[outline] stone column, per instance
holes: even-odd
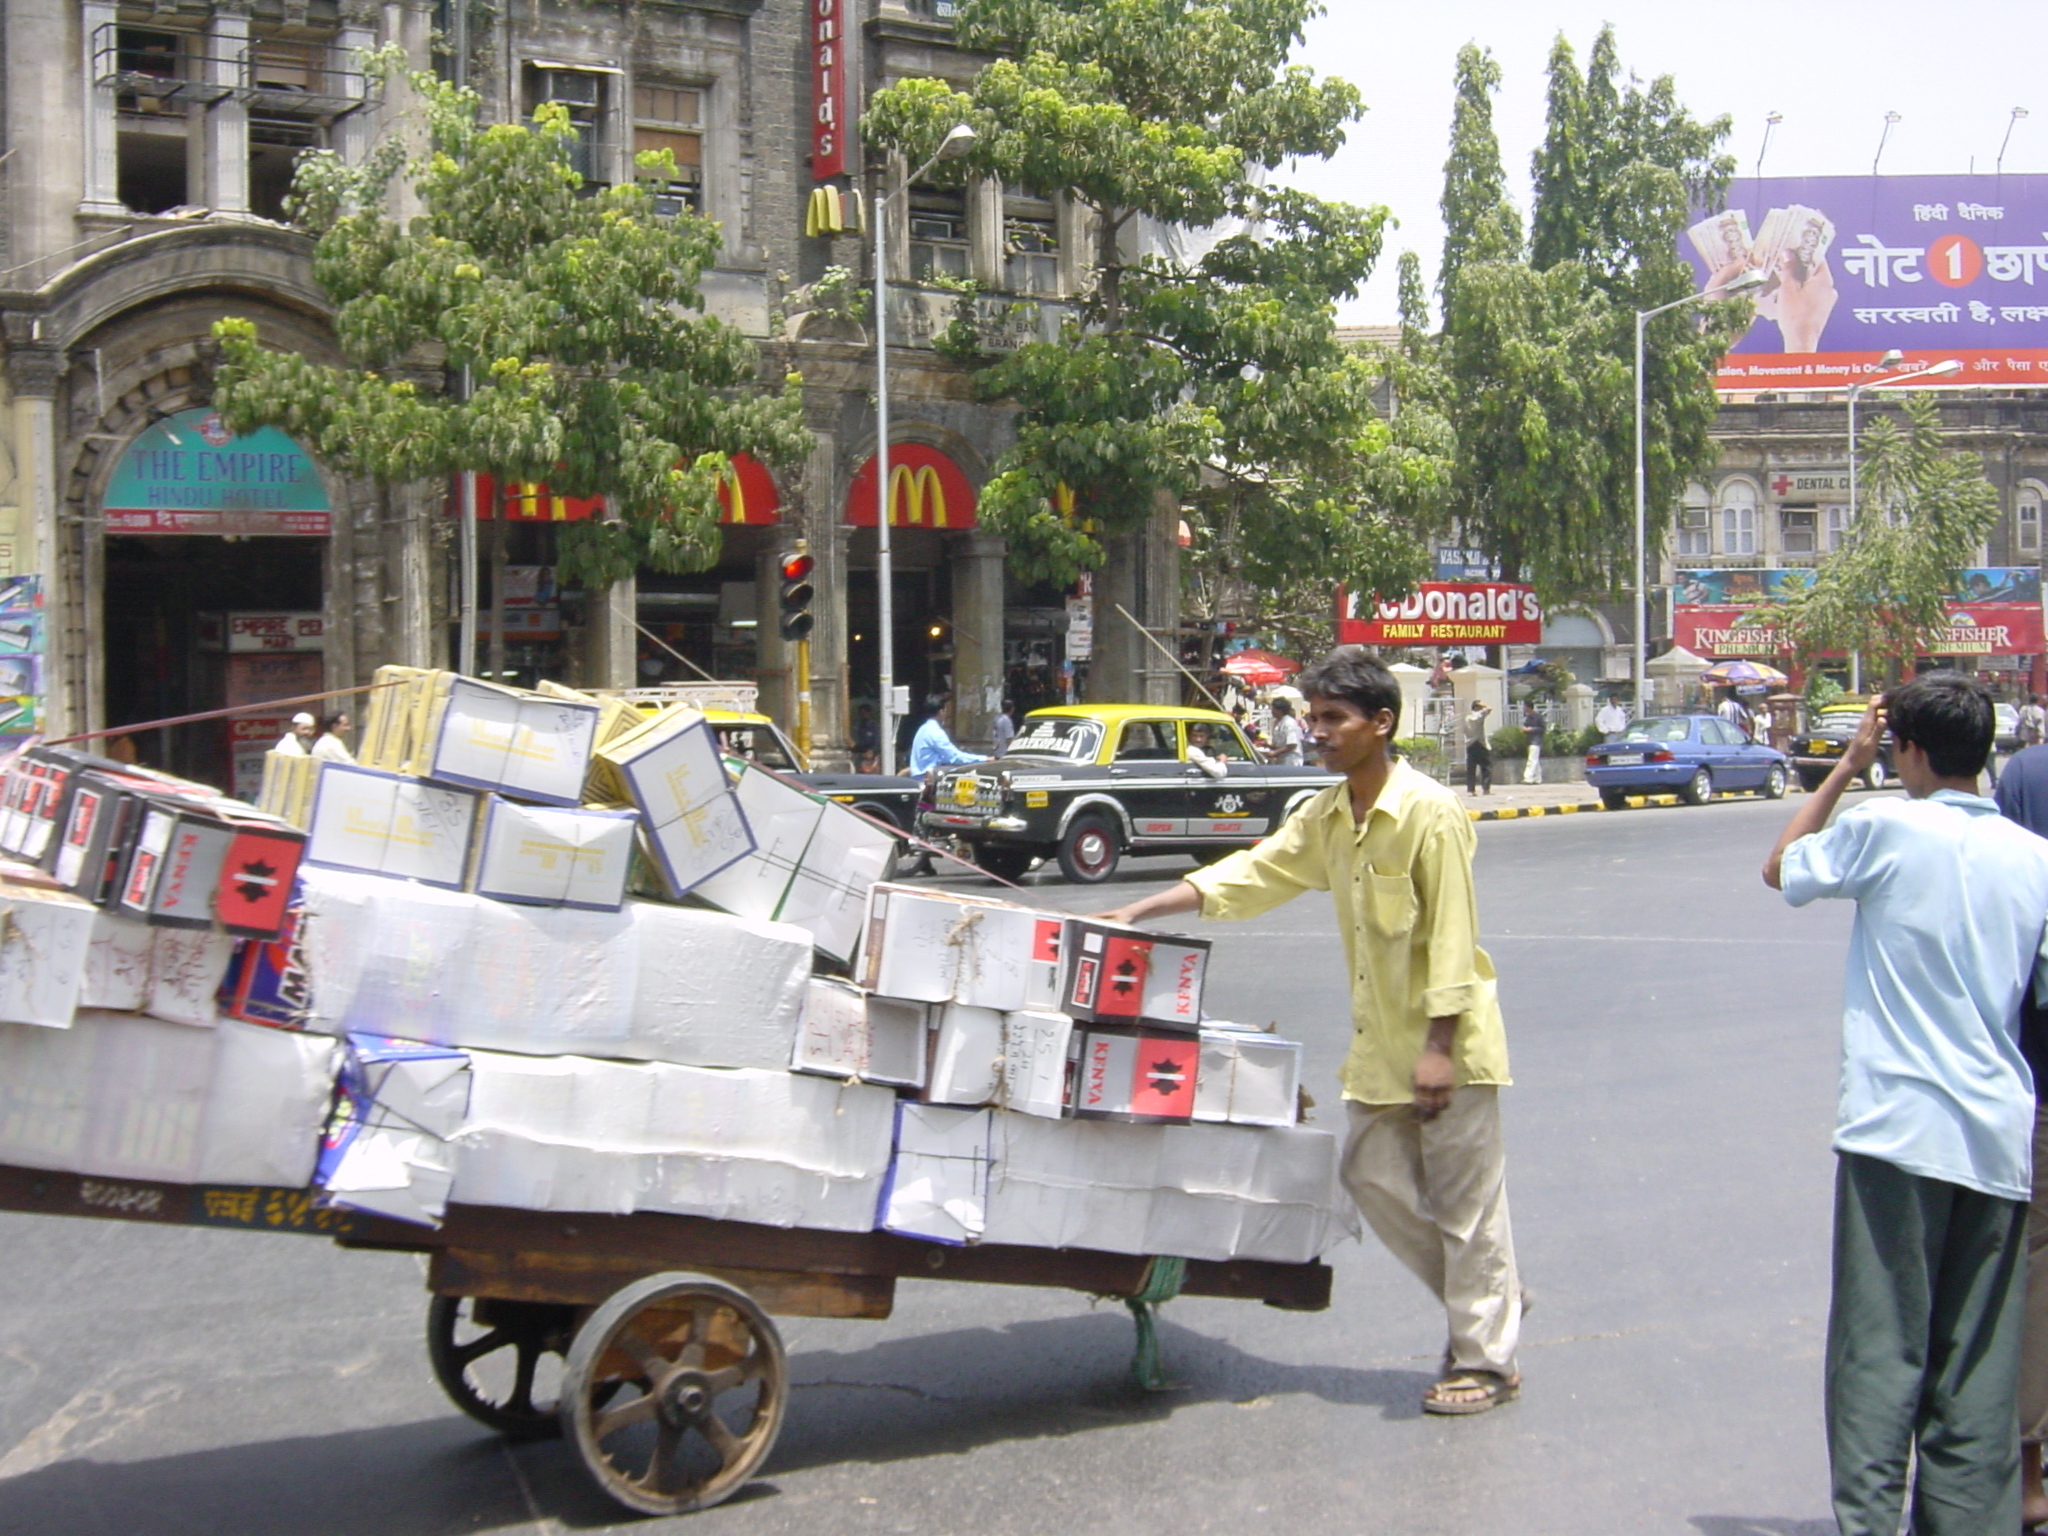
[[[980,747],[988,743],[1004,684],[1004,540],[991,534],[973,533],[951,541],[951,582],[953,611],[955,715],[956,739]]]
[[[637,685],[637,580],[630,576],[589,595],[587,616],[584,685],[597,688],[625,688]]]
[[[345,0],[329,67],[338,72],[345,93],[360,99],[366,94],[369,82],[358,67],[358,55],[375,47],[378,8],[373,0]],[[334,146],[345,163],[358,164],[368,152],[374,123],[371,111],[366,107],[348,113],[337,121],[334,130]]]
[[[249,206],[248,112],[244,99],[238,94],[230,94],[209,105],[192,109],[196,131],[193,136],[201,159],[200,176],[188,180],[188,198],[219,212],[246,212]],[[236,90],[250,81],[247,51],[250,46],[248,0],[216,0],[204,36],[208,56],[204,75],[209,84]]]
[[[96,56],[101,28],[114,26],[118,7],[109,0],[86,0],[81,9],[82,79],[86,84],[83,94],[82,143],[84,179],[79,213],[83,216],[120,217],[126,213],[117,191],[116,101],[113,86],[96,83],[103,70]]]
[[[1142,548],[1144,579],[1140,595],[1143,606],[1137,611],[1147,631],[1166,648],[1141,640],[1142,701],[1153,704],[1178,704],[1183,697],[1184,677],[1176,663],[1180,648],[1179,630],[1181,601],[1179,527],[1182,515],[1177,497],[1162,491],[1157,496]]]
[[[63,369],[63,357],[55,347],[17,343],[9,348],[5,364],[13,394],[12,424],[18,500],[15,572],[41,575],[44,586],[45,635],[42,680],[46,717],[45,733],[55,735],[85,728],[90,707],[80,688],[86,678],[96,676],[100,627],[87,610],[93,594],[62,555],[55,400]]]

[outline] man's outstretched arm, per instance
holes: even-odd
[[[1781,872],[1784,853],[1796,840],[1822,831],[1848,785],[1876,760],[1886,727],[1882,699],[1873,700],[1843,755],[1821,785],[1804,799],[1786,827],[1762,870],[1763,881],[1773,890],[1782,890]]]
[[[1202,905],[1202,894],[1190,883],[1184,880],[1173,886],[1120,908],[1090,915],[1096,920],[1134,926],[1149,918],[1199,911]]]

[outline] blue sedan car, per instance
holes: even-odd
[[[1648,717],[1631,723],[1617,737],[1593,747],[1586,756],[1586,779],[1610,809],[1621,805],[1629,794],[1675,791],[1690,804],[1702,804],[1723,790],[1755,790],[1774,800],[1786,793],[1790,771],[1786,755],[1764,744],[1751,741],[1739,728],[1713,715]]]

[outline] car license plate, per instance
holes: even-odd
[[[963,776],[955,783],[954,798],[957,804],[972,805],[977,801],[978,781],[972,776]]]
[[[1608,766],[1640,765],[1644,760],[1643,753],[1616,753],[1609,755],[1606,761]]]
[[[1819,755],[1834,755],[1839,749],[1838,744],[1829,741],[1816,739],[1808,741],[1808,750],[1810,754]]]

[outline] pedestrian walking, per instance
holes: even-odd
[[[2026,1285],[2018,1397],[2022,1490],[2021,1519],[2026,1527],[2048,1523],[2048,1486],[2044,1486],[2043,1455],[2048,1442],[2048,1107],[2048,1015],[2030,991],[2023,997],[2019,1021],[2019,1048],[2031,1071],[2035,1092],[2031,1189],[2026,1227]],[[2025,745],[2008,760],[1994,796],[2002,815],[2048,840],[2048,745]],[[2025,713],[2022,709],[2021,727],[2024,740]]]
[[[992,727],[991,744],[991,757],[1003,757],[1017,733],[1014,717],[1016,706],[1012,700],[1005,698]]]
[[[1957,672],[1926,673],[1874,702],[1830,775],[1793,815],[1763,871],[1794,907],[1828,896],[1857,902],[1846,970],[1833,1247],[1834,1281],[1826,1344],[1826,1417],[1835,1513],[1842,1536],[1895,1536],[1906,1513],[1915,1536],[1968,1536],[2019,1529],[2021,1482],[2016,1404],[2025,1296],[2025,1230],[2036,1106],[2015,1023],[2024,992],[2048,967],[2037,959],[2048,922],[2048,848],[1974,792],[1995,732],[1989,692]],[[1875,760],[1888,725],[1895,770],[1910,798],[1870,800],[1826,825],[1847,786]]]
[[[1743,733],[1746,739],[1752,736],[1750,712],[1740,700],[1733,687],[1725,690],[1724,697],[1715,711],[1722,719]]]
[[[1213,919],[1252,919],[1312,889],[1331,893],[1351,984],[1352,1039],[1342,1076],[1348,1130],[1341,1163],[1344,1185],[1379,1238],[1438,1298],[1450,1333],[1441,1371],[1422,1397],[1425,1413],[1478,1414],[1516,1397],[1521,1383],[1516,1358],[1524,1301],[1514,1254],[1506,1193],[1498,1091],[1510,1082],[1494,965],[1478,944],[1472,863],[1477,837],[1455,794],[1393,755],[1402,699],[1397,679],[1359,647],[1341,647],[1300,675],[1313,745],[1326,769],[1343,775],[1260,843],[1104,917],[1125,924],[1188,911]]]
[[[1488,729],[1491,708],[1476,697],[1461,720],[1465,749],[1466,775],[1466,794],[1483,792],[1490,795],[1492,786],[1492,760]]]
[[[291,717],[289,729],[271,750],[285,755],[302,756],[311,755],[311,750],[318,730],[318,722],[312,714],[300,711]]]
[[[1304,766],[1304,733],[1291,700],[1283,696],[1274,698],[1271,703],[1272,721],[1266,755],[1268,762],[1275,765]]]
[[[1542,783],[1541,757],[1545,725],[1544,720],[1533,701],[1525,701],[1521,725],[1527,739],[1526,761],[1521,781],[1526,785],[1538,785]]]

